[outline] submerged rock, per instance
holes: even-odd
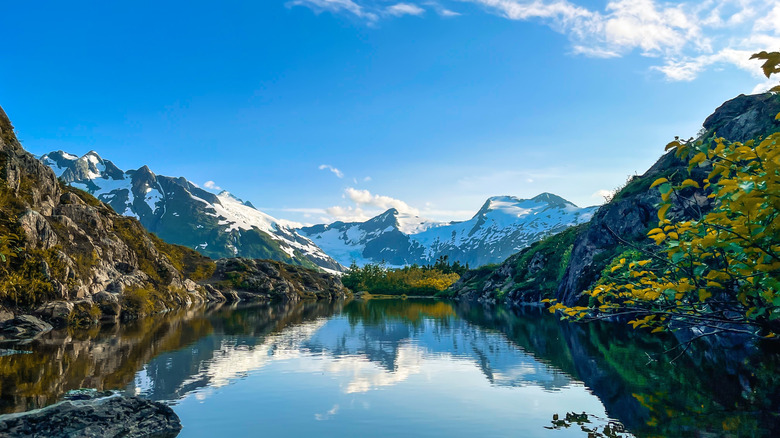
[[[171,408],[161,403],[134,397],[127,397],[116,395],[105,396],[105,392],[80,391],[69,399],[45,408],[18,414],[0,415],[0,436],[27,437],[66,437],[70,438],[83,437],[121,437],[125,438],[144,437],[176,437],[181,429],[180,420]]]

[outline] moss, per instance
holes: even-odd
[[[565,230],[533,244],[528,250],[520,255],[515,263],[515,275],[514,280],[516,284],[512,289],[516,291],[521,290],[535,290],[541,292],[544,297],[550,297],[557,288],[564,274],[570,258],[574,242],[577,236],[588,227],[586,223]],[[538,271],[531,273],[530,263],[540,254],[543,261]]]
[[[80,302],[75,304],[73,311],[69,314],[67,322],[69,327],[89,327],[98,322],[102,314],[98,306],[92,303],[86,302]]]
[[[216,263],[212,260],[189,248],[183,246],[170,244],[165,242],[154,234],[150,232],[149,237],[157,250],[167,256],[172,265],[183,274],[194,281],[200,281],[211,277],[216,269]]]
[[[151,287],[132,287],[126,289],[122,295],[120,304],[122,308],[121,315],[122,319],[132,319],[163,312],[181,306],[185,301],[187,297],[187,292],[182,289],[176,288],[170,288],[163,290]]]
[[[4,111],[0,107],[0,137],[4,143],[9,144],[13,142],[17,141],[13,126]]]
[[[74,194],[80,198],[84,203],[88,205],[96,208],[104,212],[107,210],[113,213],[114,211],[109,205],[102,202],[91,194],[87,192],[63,183],[60,179],[59,181],[61,189],[65,192]]]

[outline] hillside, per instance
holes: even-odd
[[[650,189],[651,183],[659,177],[681,178],[686,168],[685,164],[670,152],[662,156],[645,174],[631,178],[609,203],[599,209],[588,224],[552,236],[507,259],[504,263],[469,272],[449,290],[449,295],[491,301],[504,301],[512,303],[536,303],[545,298],[555,298],[568,305],[576,304],[582,299],[581,292],[596,282],[601,273],[615,257],[632,246],[652,244],[646,233],[658,224],[657,214],[661,196],[657,189]],[[775,116],[780,110],[780,95],[767,93],[756,95],[742,95],[726,102],[704,121],[702,139],[716,134],[732,141],[744,141],[780,131],[780,121],[775,120]],[[702,190],[691,189],[686,199],[686,204],[695,206],[703,212],[712,208],[712,202]],[[690,213],[678,202],[669,210],[669,218],[684,218]],[[694,170],[694,179],[704,179],[710,169],[698,168]]]

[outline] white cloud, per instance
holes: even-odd
[[[653,69],[672,81],[686,81],[694,79],[705,70],[723,65],[733,65],[758,75],[755,63],[749,63],[744,55],[763,50],[777,50],[780,34],[780,5],[774,0],[687,0],[672,3],[655,0],[610,0],[601,8],[577,4],[585,0],[476,0],[408,0],[388,7],[386,2],[375,0],[294,0],[287,4],[308,6],[317,12],[325,10],[353,15],[374,23],[382,18],[424,14],[424,7],[434,10],[441,17],[460,15],[451,9],[452,5],[475,4],[487,12],[515,21],[531,21],[543,24],[569,37],[573,54],[598,58],[616,58],[635,52],[658,60]]]
[[[350,206],[345,207],[339,206],[334,206],[325,209],[325,213],[329,216],[322,218],[324,222],[340,221],[347,222],[363,222],[374,216],[368,214],[360,208],[354,208]]]
[[[205,188],[213,190],[223,190],[213,181],[206,181],[203,185]]]
[[[386,8],[386,12],[390,15],[398,17],[405,15],[409,15],[418,16],[424,14],[425,10],[417,5],[406,3],[399,3],[394,5],[393,5]]]
[[[372,181],[372,178],[369,176],[367,176],[363,178],[363,182],[368,182]]]
[[[359,206],[372,206],[384,211],[393,208],[397,209],[400,213],[407,213],[415,215],[419,215],[419,210],[410,206],[403,201],[387,196],[372,194],[367,190],[361,190],[353,188],[347,188],[345,191],[345,196],[350,200]]]
[[[461,14],[457,12],[444,8],[440,8],[442,9],[437,9],[437,13],[438,13],[443,17],[451,17],[460,16]]]
[[[359,18],[363,18],[370,22],[376,21],[378,18],[377,14],[367,11],[353,0],[293,0],[287,3],[287,7],[296,6],[306,6],[318,13],[326,11],[336,13],[346,12]]]
[[[327,164],[323,164],[318,167],[321,170],[328,170],[338,177],[339,178],[343,178],[344,176],[343,171],[342,173],[339,169]]]
[[[442,17],[446,18],[460,16],[461,14],[450,9],[443,7],[440,3],[433,1],[425,1],[423,4],[436,11],[436,13]]]

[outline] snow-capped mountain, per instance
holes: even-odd
[[[294,228],[294,224],[274,218],[258,210],[250,202],[244,202],[225,191],[216,195],[200,188],[182,177],[177,178],[155,175],[147,166],[124,172],[110,161],[102,159],[94,150],[80,157],[57,150],[43,156],[39,159],[51,167],[59,178],[69,185],[89,192],[121,214],[137,217],[146,228],[168,242],[191,247],[208,256],[215,258],[235,256],[270,259],[312,267],[316,266],[331,271],[342,271],[342,267],[307,238],[300,235]]]
[[[359,265],[384,262],[392,266],[432,263],[445,254],[451,262],[458,261],[474,267],[490,263],[497,263],[536,241],[567,228],[590,220],[597,207],[580,208],[560,197],[549,193],[543,193],[531,199],[521,199],[511,196],[490,197],[473,218],[467,221],[446,223],[429,221],[418,217],[402,214],[395,209],[391,209],[365,222],[346,223],[340,222],[302,228],[298,230],[344,266],[354,261]]]

